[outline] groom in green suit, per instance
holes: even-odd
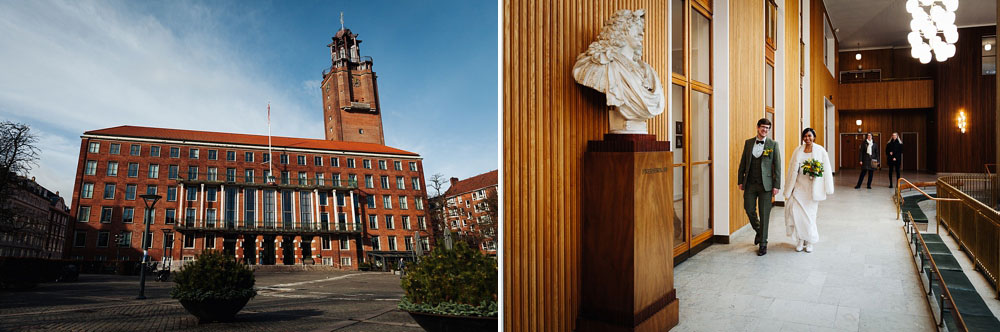
[[[779,148],[777,142],[766,137],[772,126],[770,119],[762,118],[757,123],[757,135],[745,141],[738,171],[738,181],[739,187],[744,193],[744,207],[749,218],[750,224],[756,233],[754,244],[759,245],[758,256],[766,255],[769,215],[772,205],[772,198],[780,190],[781,174],[781,164]],[[759,218],[757,211],[759,207]]]

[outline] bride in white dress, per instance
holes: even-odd
[[[796,251],[812,252],[814,243],[819,241],[816,221],[819,201],[825,200],[827,196],[834,193],[834,182],[832,177],[830,160],[827,152],[822,146],[813,143],[817,133],[811,128],[806,128],[802,133],[801,139],[803,144],[794,151],[789,159],[789,163],[784,194],[786,200],[785,214],[786,234],[796,241]],[[823,176],[814,178],[803,174],[801,169],[803,162],[809,159],[815,159],[823,164]]]

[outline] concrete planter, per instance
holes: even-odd
[[[407,311],[414,320],[425,330],[429,332],[452,332],[467,331],[471,332],[486,331],[492,332],[498,330],[498,317],[466,316],[457,316]]]
[[[250,298],[242,298],[244,299],[195,301],[179,300],[185,310],[199,319],[199,324],[209,323],[214,321],[223,322],[228,322],[232,321],[237,313],[246,305]]]

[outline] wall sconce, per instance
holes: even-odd
[[[967,118],[964,112],[965,111],[960,111],[957,118],[957,125],[961,132],[962,133],[966,133],[967,125]]]
[[[856,124],[858,127],[858,131],[859,133],[862,132],[862,127],[861,129],[862,124],[862,120],[858,119],[857,121],[856,119]]]

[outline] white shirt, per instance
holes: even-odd
[[[754,157],[755,158],[759,158],[762,154],[764,150],[764,146],[763,142],[766,142],[766,139],[763,140],[757,139],[752,149],[752,153]],[[760,142],[759,144],[757,143]]]

